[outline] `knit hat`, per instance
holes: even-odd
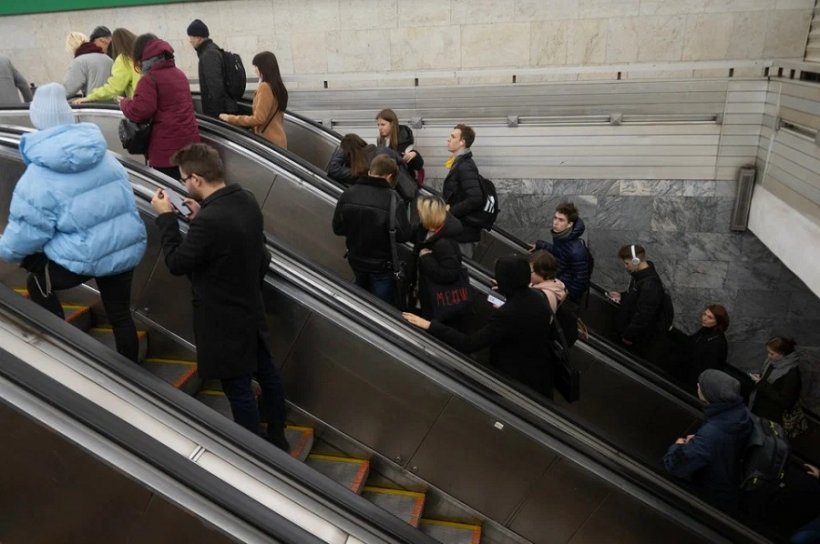
[[[698,382],[702,396],[710,403],[728,402],[741,400],[740,389],[740,382],[736,379],[721,371],[713,369],[707,369],[699,375]]]
[[[205,38],[209,37],[209,30],[206,24],[199,19],[196,19],[191,22],[187,28],[187,35],[194,37],[201,37]]]
[[[30,104],[29,109],[30,118],[35,128],[43,130],[62,125],[70,124],[74,123],[74,117],[73,112],[66,99],[66,92],[64,86],[58,83],[50,83],[38,87]]]
[[[96,26],[89,37],[89,41],[93,41],[98,38],[105,37],[111,37],[112,35],[111,31],[107,27],[103,26]]]
[[[71,32],[67,35],[65,45],[66,51],[73,54],[78,47],[84,43],[89,41],[87,36],[83,33],[74,31],[75,32]]]

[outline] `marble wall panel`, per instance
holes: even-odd
[[[339,0],[313,0],[309,1],[299,0],[279,0],[274,6],[277,23],[293,31],[310,32],[314,34],[319,34],[323,31],[336,30],[341,29],[340,22]],[[208,3],[200,3],[205,6]]]
[[[452,24],[475,24],[501,22],[508,22],[515,19],[515,10],[516,0],[450,0],[451,10],[450,17]]]
[[[697,198],[697,206],[693,206],[694,200],[690,197],[658,197],[652,199],[651,210],[651,218],[650,222],[652,230],[678,231],[682,230],[688,232],[708,232],[714,229],[718,204],[718,199],[711,197]]]
[[[626,18],[613,18],[608,21],[606,53],[606,63],[620,63],[633,61],[638,58],[639,43],[641,38],[639,26],[639,18],[635,17],[630,17]]]
[[[347,30],[343,31],[332,31],[327,34],[327,42],[328,50],[327,55],[328,69],[332,72],[351,72],[388,70],[391,65],[391,57],[389,43],[383,30]]]
[[[641,62],[654,61],[681,61],[685,23],[685,16],[659,16],[649,17],[640,17],[637,27],[640,38],[639,43],[637,60]]]
[[[746,289],[769,290],[779,289],[783,265],[778,262],[774,263],[758,262],[750,261],[752,262],[734,262],[730,263],[726,277],[726,286],[739,289],[745,288]]]
[[[771,8],[771,0],[706,0],[704,7],[704,11],[708,13],[740,11],[767,10]]]
[[[784,293],[779,291],[740,289],[738,295],[735,307],[735,311],[740,315],[757,318],[765,318],[774,315],[783,315],[787,313],[790,305],[791,293]]]
[[[602,19],[573,20],[572,30],[569,34],[567,44],[566,63],[582,65],[597,64],[603,64],[606,60],[607,21]]]
[[[741,12],[733,14],[734,22],[730,37],[727,53],[728,58],[751,59],[762,58],[766,36],[767,12]]]
[[[742,250],[742,236],[738,233],[726,233],[703,232],[699,233],[687,233],[683,246],[687,249],[687,259],[696,260],[701,260],[724,261],[728,262],[741,260]]]
[[[603,18],[633,16],[638,16],[640,13],[640,0],[578,0],[579,4],[579,12],[578,16],[581,18]]]
[[[447,68],[459,68],[461,63],[461,51],[460,26],[435,26],[433,27],[413,27],[393,29],[390,35],[391,64],[394,70],[417,70]]]
[[[652,218],[652,197],[629,197],[615,196],[599,201],[598,213],[600,217],[600,228],[611,229],[622,229],[649,230]]]
[[[678,265],[674,271],[672,284],[677,286],[713,289],[724,287],[724,283],[730,263],[719,261],[703,261],[687,260],[685,261],[678,261]]]
[[[733,13],[723,14],[696,14],[687,16],[684,37],[684,42],[682,60],[704,60],[721,59],[726,57],[730,44],[734,22]]]
[[[791,317],[797,318],[820,319],[820,299],[808,295],[804,293],[792,293],[789,300],[788,315]]]
[[[677,15],[703,12],[706,0],[641,0],[640,5],[640,15]]]
[[[805,50],[806,39],[811,21],[812,10],[791,10],[770,12],[767,22],[766,36],[763,55],[769,58],[802,58]]]
[[[515,4],[515,20],[543,20],[574,19],[578,18],[579,10],[579,5],[577,0],[517,0]]]
[[[328,72],[328,62],[326,33],[300,32],[295,32],[291,34],[291,49],[294,71],[298,73],[324,73]]]
[[[540,21],[531,23],[530,61],[533,66],[540,66],[561,65],[567,63],[568,45],[570,30],[570,21]]]
[[[370,29],[386,29],[398,26],[398,0],[339,0],[340,28],[349,30]]]
[[[496,23],[491,25],[465,25],[461,27],[461,47],[462,51],[461,64],[463,68],[502,66],[528,66],[530,62],[530,35],[531,25],[527,23]]]
[[[407,27],[420,26],[424,27],[450,24],[450,0],[415,0],[411,2],[398,2],[398,18],[402,25]]]

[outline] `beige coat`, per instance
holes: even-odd
[[[243,127],[252,127],[255,134],[259,135],[276,145],[287,149],[287,139],[284,128],[284,111],[278,111],[271,117],[272,113],[278,108],[278,102],[269,84],[261,81],[254,96],[252,115],[227,115],[225,119],[228,123]]]

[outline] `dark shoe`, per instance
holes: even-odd
[[[274,445],[285,452],[289,452],[290,446],[288,441],[284,433],[284,429],[277,430],[269,430],[267,439]]]

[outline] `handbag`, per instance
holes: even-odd
[[[118,129],[118,135],[123,148],[131,154],[147,154],[153,124],[151,120],[138,123],[125,118],[120,121]],[[156,88],[156,80],[147,71],[146,75],[154,82]]]
[[[570,347],[567,342],[563,329],[544,292],[539,290],[544,297],[551,316],[551,327],[553,334],[551,345],[553,356],[552,366],[553,372],[553,385],[567,402],[571,403],[580,399],[580,372],[570,359]]]
[[[389,209],[389,235],[391,251],[391,270],[396,286],[396,304],[399,310],[405,311],[408,309],[409,303],[408,275],[406,271],[406,264],[399,259],[396,235],[397,226],[396,219],[397,201],[399,197],[395,192],[391,190]]]
[[[420,278],[420,297],[424,297],[426,303],[422,307],[429,307],[431,311],[430,320],[446,321],[465,311],[470,305],[469,273],[462,265],[457,280],[448,284],[437,283],[428,277]]]
[[[808,430],[808,424],[805,413],[799,403],[791,410],[785,410],[783,413],[783,427],[787,437],[790,438],[795,438],[804,432]]]

